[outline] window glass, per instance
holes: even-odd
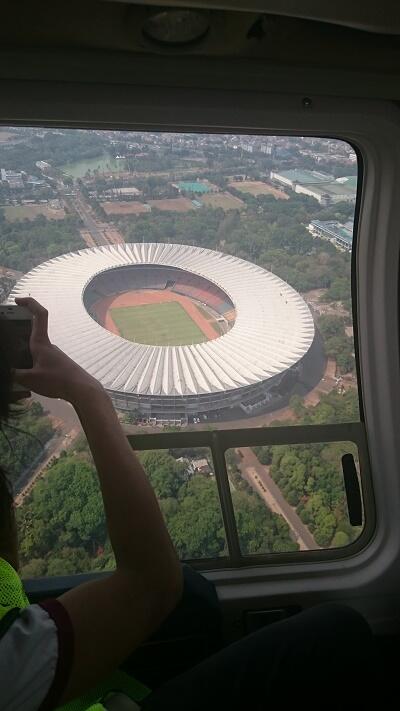
[[[85,438],[79,434],[58,457],[52,459],[40,479],[28,494],[16,498],[22,569],[22,575],[27,578],[109,570],[114,568],[115,562],[108,537],[100,490],[92,458]],[[208,447],[144,451],[138,454],[158,499],[169,532],[181,559],[216,558],[227,554],[226,540],[212,457]]]
[[[233,501],[242,555],[302,551],[343,547],[357,539],[362,530],[362,526],[351,526],[349,519],[342,468],[342,456],[352,453],[358,473],[359,467],[356,447],[353,443],[335,442],[298,445],[275,445],[238,448],[226,451],[226,459],[230,482],[234,490]],[[246,521],[241,500],[244,495],[251,501]]]
[[[351,299],[352,244],[357,181],[357,158],[349,143],[328,138],[168,133],[6,127],[0,128],[0,302],[30,293],[49,309],[51,339],[105,385],[128,433],[258,427],[274,425],[325,424],[359,420]],[[80,440],[80,424],[69,404],[34,396],[15,426],[27,433],[5,429],[13,449],[0,437],[0,461],[6,465],[14,482],[18,509],[26,511],[30,495],[47,496],[52,465],[65,450],[67,458],[78,457],[80,470],[83,452],[73,453]],[[107,543],[99,535],[83,546],[89,558],[101,549],[105,567],[109,564]],[[33,549],[23,560],[43,558]],[[68,538],[65,549],[82,548]],[[65,572],[76,564],[65,562]]]
[[[227,545],[211,451],[206,447],[194,447],[182,449],[158,450],[140,452],[139,456],[158,499],[167,527],[180,558],[184,560],[207,558],[215,558],[227,555]]]

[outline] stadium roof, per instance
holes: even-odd
[[[311,346],[314,336],[314,322],[307,305],[296,291],[272,273],[243,260],[217,252],[196,247],[158,243],[99,246],[66,254],[43,263],[24,276],[16,285],[10,297],[32,295],[49,310],[49,331],[51,340],[110,390],[142,395],[163,396],[199,395],[237,389],[266,380],[285,371],[300,360]],[[94,321],[84,307],[83,292],[95,275],[123,265],[166,265],[180,268],[208,279],[226,292],[236,308],[236,320],[230,331],[214,340],[190,346],[153,346],[130,342],[110,332]]]

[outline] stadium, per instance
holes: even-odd
[[[177,244],[145,243],[97,247],[66,254],[43,263],[21,278],[10,297],[31,295],[47,307],[49,314],[50,339],[104,385],[118,410],[135,413],[138,418],[155,423],[186,423],[198,419],[232,419],[278,408],[295,391],[299,383],[307,390],[307,379],[319,380],[323,367],[323,359],[309,308],[297,292],[274,274],[244,260],[207,249]]]

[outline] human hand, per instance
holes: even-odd
[[[53,398],[60,398],[68,401],[75,406],[84,398],[88,398],[88,392],[101,391],[102,387],[99,382],[78,365],[62,351],[51,343],[48,336],[48,311],[32,297],[16,298],[16,303],[27,308],[32,314],[33,318],[30,342],[30,347],[33,363],[32,369],[15,369],[13,379],[27,390],[31,390],[41,395]]]

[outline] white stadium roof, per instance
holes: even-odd
[[[234,390],[264,381],[285,371],[300,360],[311,346],[314,336],[314,322],[308,306],[293,288],[273,274],[249,262],[211,250],[175,244],[147,243],[97,247],[66,254],[43,263],[22,277],[13,290],[12,297],[32,295],[49,310],[49,330],[51,340],[103,384],[106,389],[139,395],[164,396],[187,396]],[[94,276],[117,267],[140,264],[176,267],[201,276],[220,287],[229,297],[236,309],[236,320],[230,331],[214,340],[195,345],[179,346],[156,346],[134,343],[110,332],[94,321],[86,310],[83,301],[84,290]]]

